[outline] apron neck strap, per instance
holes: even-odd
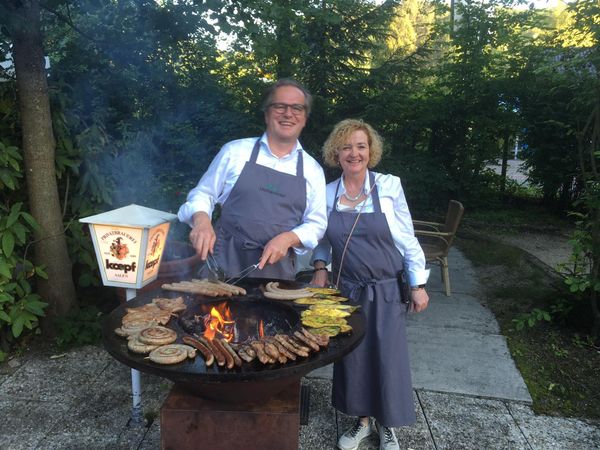
[[[373,172],[370,171],[368,172],[369,176],[369,180],[371,188],[370,191],[374,209],[374,212],[381,212],[381,208],[379,196],[377,187],[374,185],[375,181],[375,177]]]
[[[251,163],[256,163],[260,147],[260,138],[258,138],[255,143],[253,149],[250,160]]]
[[[304,178],[303,167],[303,162],[302,151],[298,149],[298,154],[296,172],[296,176]],[[260,148],[260,138],[258,138],[255,143],[253,149],[249,162],[256,164],[258,155]]]

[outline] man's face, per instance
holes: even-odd
[[[305,106],[305,97],[301,90],[293,86],[282,86],[275,91],[272,99],[265,113],[266,130],[269,137],[281,141],[295,141],[299,136],[306,123],[307,117]]]

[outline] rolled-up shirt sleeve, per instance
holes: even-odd
[[[307,201],[301,224],[292,229],[302,243],[303,248],[295,248],[296,253],[303,254],[315,248],[325,232],[327,225],[326,194],[326,185],[323,170],[317,162],[305,153],[304,156],[304,168],[307,191]]]

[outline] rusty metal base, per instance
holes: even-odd
[[[283,391],[260,401],[233,403],[216,401],[195,396],[175,385],[161,407],[161,446],[163,450],[208,449],[215,450],[229,450],[238,448],[246,450],[296,450],[299,444],[300,408],[300,379]]]

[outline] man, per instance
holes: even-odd
[[[191,225],[190,239],[197,252],[204,261],[210,252],[228,276],[235,276],[251,265],[258,263],[258,269],[252,277],[287,279],[295,279],[295,253],[301,254],[315,247],[326,229],[325,179],[322,168],[302,147],[298,140],[310,112],[312,97],[302,85],[292,79],[282,79],[270,87],[263,103],[266,131],[261,137],[236,140],[224,145],[196,186],[188,195],[186,203],[181,206],[178,213],[179,220]],[[216,202],[222,205],[221,214],[215,230],[210,221]]]

